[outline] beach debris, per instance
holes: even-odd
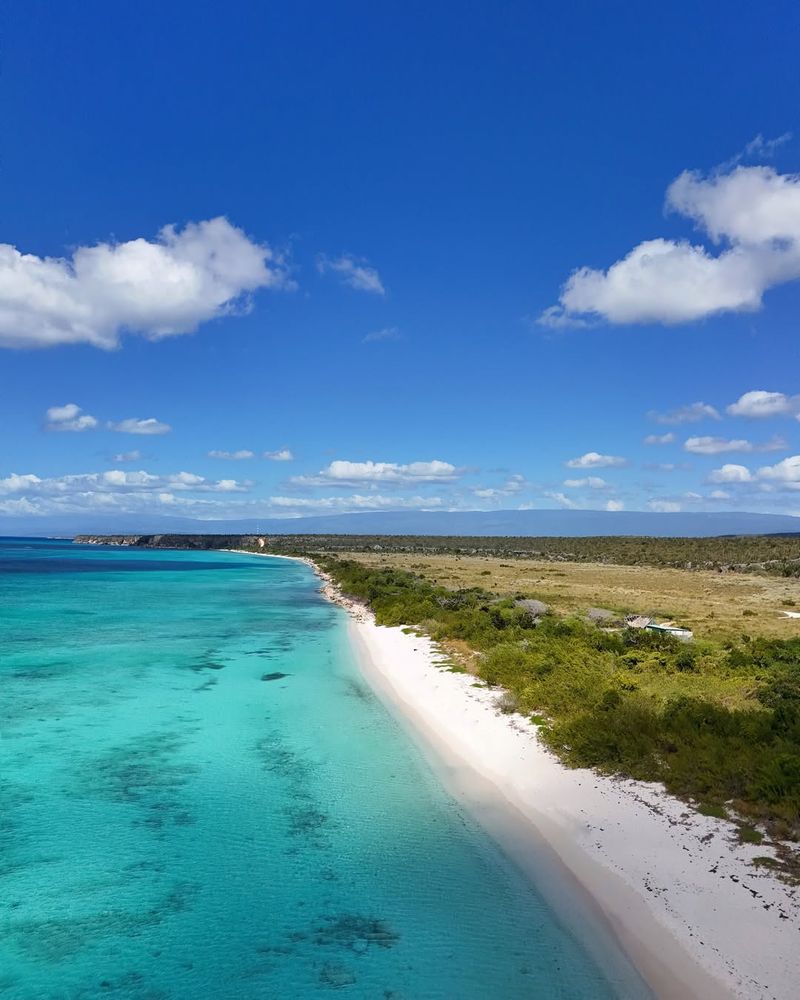
[[[282,679],[291,676],[290,674],[281,672],[270,672],[262,675],[261,680],[264,681],[274,681]]]
[[[800,619],[800,612],[781,610],[780,613],[781,617],[788,619]]]

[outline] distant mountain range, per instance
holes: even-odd
[[[73,515],[61,517],[23,518],[0,517],[0,535],[69,536],[80,534],[219,533],[304,534],[469,535],[474,536],[558,536],[641,535],[662,537],[800,533],[800,516],[739,512],[687,513],[615,512],[584,510],[506,510],[502,511],[391,511],[342,514],[286,519],[212,521],[140,515]]]

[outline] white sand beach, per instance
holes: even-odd
[[[369,611],[342,598],[328,580],[322,590],[350,612],[352,638],[366,679],[432,753],[445,782],[520,866],[526,868],[555,908],[578,885],[590,896],[595,912],[658,997],[679,1000],[724,997],[779,1000],[796,998],[800,973],[800,907],[796,891],[765,870],[753,867],[752,858],[771,853],[767,847],[737,844],[731,823],[700,815],[655,785],[600,776],[589,770],[565,768],[537,739],[536,727],[520,716],[500,714],[495,704],[500,692],[478,687],[472,675],[451,672],[442,665],[443,656],[431,640],[377,624]],[[597,939],[597,925],[586,934]]]
[[[450,671],[434,641],[396,627],[378,626],[370,610],[344,597],[311,559],[301,558],[322,579],[322,593],[349,612],[352,642],[364,677],[427,752],[442,780],[533,881],[557,912],[561,910],[611,976],[624,985],[626,972],[608,951],[621,950],[657,997],[667,1000],[714,1000],[731,996],[745,1000],[795,1000],[800,974],[800,892],[751,860],[772,853],[770,847],[739,844],[731,823],[701,815],[653,784],[604,777],[586,769],[567,769],[538,739],[535,726],[522,716],[502,714],[495,705],[501,692],[480,686],[472,675]]]

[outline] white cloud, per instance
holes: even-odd
[[[50,407],[46,412],[46,421],[45,426],[47,430],[73,432],[81,432],[94,429],[98,426],[98,421],[94,416],[84,413],[80,407],[73,403],[68,403],[62,406]]]
[[[731,494],[723,490],[712,490],[709,494],[709,498],[717,500],[727,500],[731,498]]]
[[[554,305],[547,308],[535,319],[529,317],[529,322],[544,327],[555,330],[583,328],[589,327],[590,323],[586,319],[566,313],[564,309],[561,305]]]
[[[695,402],[664,413],[653,411],[648,412],[648,417],[656,422],[661,424],[674,425],[697,422],[707,419],[721,420],[719,412],[712,406],[703,402]]]
[[[720,468],[712,471],[709,476],[709,481],[715,483],[737,483],[750,482],[752,478],[750,471],[745,466],[734,464],[725,464]]]
[[[677,437],[675,435],[672,431],[661,435],[652,434],[647,436],[643,439],[643,443],[648,446],[659,445],[665,445],[673,443]]]
[[[472,489],[472,492],[477,498],[494,500],[501,499],[516,494],[522,491],[526,484],[525,478],[521,475],[515,474],[510,476],[500,487],[477,487]]]
[[[291,450],[287,448],[283,448],[275,451],[268,451],[263,453],[263,458],[273,461],[277,461],[281,462],[286,461],[292,461],[294,456]]]
[[[574,509],[578,507],[578,504],[571,498],[566,495],[562,492],[554,491],[547,491],[543,495],[558,503],[559,505],[568,509]]]
[[[397,326],[388,327],[369,333],[363,338],[362,342],[367,343],[385,341],[395,341],[403,338]]]
[[[353,289],[381,295],[385,295],[385,288],[377,270],[364,259],[360,259],[348,254],[344,254],[336,258],[329,258],[324,255],[318,256],[317,263],[318,271],[322,274],[331,271],[339,275],[344,283]]]
[[[0,480],[0,494],[6,494],[20,492],[32,489],[36,490],[45,481],[34,474],[25,474],[23,475],[12,473],[7,477]]]
[[[617,456],[600,454],[596,452],[589,452],[579,457],[568,460],[565,464],[567,467],[576,469],[589,468],[620,467],[627,464],[627,460],[623,457]]]
[[[605,509],[608,511],[623,511],[625,506],[623,501],[618,500],[609,500],[606,502]]]
[[[246,492],[252,484],[233,480],[213,481],[199,475],[184,471],[164,476],[153,474],[143,470],[129,471],[118,469],[113,469],[102,472],[72,474],[59,477],[42,478],[33,474],[19,475],[13,473],[0,481],[0,494],[6,495],[23,493],[29,496],[67,496],[122,492],[149,493],[159,490],[217,493]]]
[[[355,486],[367,483],[400,485],[419,483],[438,483],[455,481],[459,476],[461,471],[449,463],[437,460],[404,464],[368,461],[358,462],[335,460],[316,475],[292,477],[291,484],[304,486],[317,485]]]
[[[590,317],[614,323],[678,323],[694,321],[725,312],[755,311],[761,306],[764,293],[771,287],[800,278],[800,176],[779,174],[769,166],[740,166],[706,176],[686,170],[667,188],[666,207],[692,220],[713,244],[724,244],[720,252],[709,252],[706,247],[685,241],[657,238],[644,241],[606,270],[583,267],[572,273],[561,290],[558,306],[547,309],[540,319],[545,325]]]
[[[171,431],[171,426],[152,417],[147,419],[134,418],[130,418],[117,422],[109,422],[107,426],[110,429],[117,432],[138,435],[162,435]]]
[[[208,457],[216,459],[229,460],[245,460],[254,458],[254,452],[244,449],[234,451],[214,450],[208,451]]]
[[[792,139],[793,135],[791,132],[787,132],[773,139],[765,139],[761,133],[757,134],[745,147],[742,156],[752,156],[757,155],[763,157],[771,157],[779,147]]]
[[[600,477],[589,476],[584,478],[570,479],[565,480],[563,485],[568,488],[588,488],[598,490],[608,489],[610,484]]]
[[[751,418],[766,418],[778,416],[797,416],[800,412],[800,396],[788,396],[782,393],[762,390],[753,390],[743,394],[737,401],[729,405],[726,409],[728,415]]]
[[[757,475],[759,479],[766,480],[773,480],[783,484],[796,484],[800,485],[800,455],[794,455],[785,459],[773,466],[767,466],[759,468]]]
[[[784,450],[788,447],[786,441],[777,436],[766,442],[756,444],[744,439],[726,439],[709,436],[689,437],[684,444],[684,449],[690,453],[705,455],[713,455],[732,452],[747,453],[777,451]]]
[[[725,465],[709,474],[709,483],[726,483],[742,485],[759,493],[767,493],[800,490],[800,455],[792,455],[771,466],[763,466],[754,472],[741,465]]]
[[[139,450],[133,450],[131,451],[118,453],[113,456],[113,461],[116,463],[126,463],[140,460],[143,456]]]
[[[674,501],[661,500],[655,499],[648,501],[647,507],[652,511],[666,513],[672,513],[681,511],[681,504]]]
[[[9,244],[0,244],[0,348],[42,348],[61,344],[86,343],[109,350],[117,346],[122,332],[138,333],[152,340],[193,332],[200,324],[245,306],[244,295],[260,288],[292,287],[283,258],[265,245],[259,245],[222,217],[187,225],[181,230],[166,225],[154,241],[142,239],[77,248],[70,258],[45,258],[22,253]]]

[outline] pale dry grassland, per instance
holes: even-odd
[[[782,638],[800,637],[800,620],[780,618],[781,610],[800,610],[800,580],[763,575],[585,563],[535,561],[524,559],[511,561],[489,557],[387,553],[340,553],[340,556],[372,566],[391,566],[415,572],[451,589],[479,586],[503,596],[521,593],[541,599],[559,614],[583,614],[590,607],[603,607],[618,613],[636,612],[674,620],[693,629],[698,638],[729,638],[745,634]]]

